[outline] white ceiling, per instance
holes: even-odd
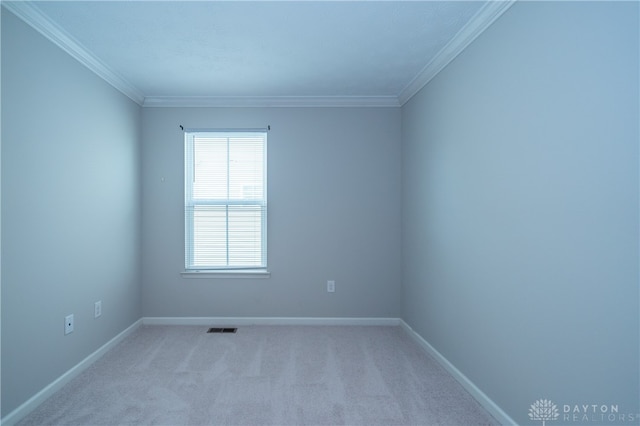
[[[7,7],[140,104],[152,106],[172,105],[273,104],[328,104],[399,105],[405,102],[507,8],[512,2],[459,1],[102,1],[40,1],[36,2],[7,2]]]

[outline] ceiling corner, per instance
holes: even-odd
[[[68,34],[60,27],[52,21],[35,6],[31,2],[13,1],[3,1],[2,6],[13,13],[18,17],[60,48],[77,60],[83,65],[135,102],[141,106],[144,101],[144,96],[141,91],[119,75],[91,53],[76,40]]]
[[[442,48],[430,62],[426,65],[398,95],[399,104],[403,105],[424,87],[428,83],[496,20],[514,4],[517,0],[490,0],[481,8],[459,32]]]

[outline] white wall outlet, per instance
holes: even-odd
[[[97,318],[101,316],[102,309],[101,305],[101,301],[97,301],[94,305],[94,318]]]
[[[65,317],[65,327],[64,329],[65,335],[69,334],[74,331],[74,315],[72,314]]]
[[[331,280],[327,281],[327,292],[335,292],[335,281]]]

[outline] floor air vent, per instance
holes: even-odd
[[[208,333],[235,333],[237,332],[237,328],[209,328],[207,332]]]

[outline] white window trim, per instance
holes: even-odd
[[[270,278],[270,272],[264,267],[244,269],[221,268],[205,269],[187,269],[185,264],[185,269],[179,274],[186,279],[234,278]],[[263,129],[183,129],[185,132],[185,155],[187,155],[186,140],[187,133],[209,132],[222,133],[231,133],[235,134],[244,133],[266,133],[270,127]],[[266,263],[267,255],[267,242],[266,238],[267,232],[266,216],[264,222],[263,234],[265,238],[263,241],[263,251]],[[266,201],[267,182],[266,184],[266,156],[264,165],[265,171],[264,192]],[[187,219],[185,216],[185,233],[187,232],[186,227]],[[188,249],[185,245],[185,254]]]
[[[271,274],[268,270],[255,269],[257,270],[194,270],[184,271],[180,273],[183,279],[223,279],[252,278],[256,278],[265,279],[270,278]]]

